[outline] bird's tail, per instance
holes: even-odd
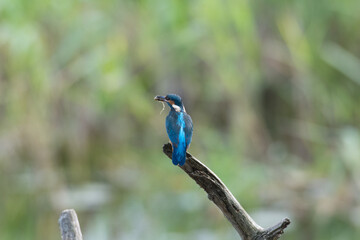
[[[186,148],[185,144],[179,144],[177,147],[173,146],[172,159],[172,161],[174,165],[178,165],[183,166],[185,164],[186,156]]]

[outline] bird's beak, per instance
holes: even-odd
[[[154,100],[159,101],[167,102],[167,101],[164,96],[159,96],[159,95],[155,97]]]

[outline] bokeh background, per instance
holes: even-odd
[[[237,234],[220,212],[207,198],[206,194],[162,153],[162,145],[168,141],[164,125],[167,110],[161,114],[162,105],[152,100],[156,94],[179,93],[194,122],[195,130],[190,152],[215,171],[242,204],[262,227],[269,227],[287,216],[293,220],[283,239],[360,239],[360,28],[360,5],[358,0],[331,1],[317,0],[287,1],[213,0],[137,0],[120,1],[62,0],[0,0],[0,239],[54,240],[60,238],[57,222],[61,210],[68,208],[77,209],[85,240],[140,239],[146,240],[159,239],[238,239]]]

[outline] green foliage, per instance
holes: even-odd
[[[152,100],[155,95],[175,92],[182,96],[196,127],[190,151],[218,174],[244,206],[264,227],[287,216],[293,220],[292,227],[286,231],[287,239],[355,239],[360,237],[359,189],[360,185],[360,112],[357,105],[360,101],[360,33],[358,29],[360,6],[356,0],[338,1],[249,1],[245,0],[149,1],[107,0],[101,1],[1,0],[0,8],[0,239],[60,239],[56,221],[61,210],[74,207],[78,213],[86,239],[237,239],[236,233],[196,185],[162,154],[161,147],[167,140],[164,124],[166,113],[160,114],[162,106]]]

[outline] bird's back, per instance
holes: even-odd
[[[169,138],[173,146],[173,150],[172,159],[174,165],[180,164],[178,165],[182,166],[185,162],[186,156],[186,151],[191,141],[192,136],[193,126],[191,118],[187,113],[182,111],[180,112],[170,111],[166,119],[166,127]]]

